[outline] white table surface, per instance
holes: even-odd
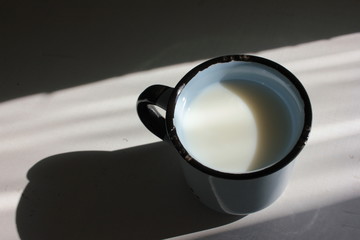
[[[172,87],[188,71],[204,59],[203,58],[155,67],[150,67],[161,60],[166,51],[157,55],[150,62],[142,61],[143,69],[84,83],[66,86],[49,92],[32,90],[42,89],[38,81],[38,87],[14,78],[18,85],[25,84],[24,89],[13,95],[2,88],[3,96],[12,96],[0,102],[0,224],[1,228],[0,239],[177,239],[360,239],[360,33],[355,32],[296,44],[249,52],[278,62],[294,73],[301,81],[307,90],[313,106],[313,127],[307,146],[297,158],[293,174],[285,193],[268,208],[240,219],[214,212],[201,205],[187,187],[173,149],[152,135],[139,121],[135,108],[136,99],[143,89],[152,84],[164,84]],[[19,71],[42,73],[45,81],[52,81],[50,74],[69,66],[76,57],[49,52],[41,56],[41,66],[30,61],[28,66],[19,58]],[[13,66],[3,76],[8,77],[17,70],[10,57],[10,53],[6,51],[5,66]],[[22,46],[28,51],[24,56],[39,56],[30,47]],[[180,51],[185,45],[167,49],[174,52]],[[31,85],[31,93],[26,94],[26,84]],[[71,48],[63,52],[72,52]],[[48,41],[45,46],[52,46]]]

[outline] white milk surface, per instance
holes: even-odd
[[[192,157],[207,167],[223,172],[234,173],[248,172],[265,167],[279,160],[286,155],[288,147],[290,143],[291,127],[290,117],[286,106],[278,95],[272,90],[262,84],[246,81],[224,81],[220,83],[215,83],[207,87],[195,97],[184,113],[182,124],[183,137],[182,143]]]

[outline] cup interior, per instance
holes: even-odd
[[[304,128],[305,115],[304,108],[304,102],[300,93],[291,80],[279,71],[262,63],[246,61],[232,61],[228,62],[220,62],[213,64],[202,70],[197,72],[186,84],[177,95],[174,111],[173,122],[178,138],[185,149],[190,149],[183,130],[183,123],[184,115],[198,95],[207,87],[213,84],[236,79],[238,81],[247,81],[264,85],[275,92],[281,99],[285,105],[290,117],[291,127],[291,136],[288,142],[282,149],[282,156],[284,156],[292,150],[298,141]],[[282,159],[277,159],[271,163],[274,164]]]

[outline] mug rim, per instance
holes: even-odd
[[[262,177],[276,172],[286,166],[295,159],[304,147],[308,139],[309,134],[311,130],[312,118],[312,113],[310,100],[305,89],[301,83],[289,70],[277,63],[268,59],[252,55],[240,54],[242,55],[229,55],[213,58],[202,63],[196,66],[187,73],[177,84],[171,94],[168,102],[166,114],[166,126],[169,139],[181,156],[186,162],[200,171],[215,177],[230,179],[250,179]],[[208,167],[202,164],[190,155],[182,144],[177,134],[176,126],[174,124],[175,107],[179,96],[184,88],[198,73],[215,64],[233,62],[231,61],[259,63],[276,70],[287,78],[295,87],[299,93],[304,105],[304,124],[297,142],[287,155],[275,163],[260,169],[257,169],[249,172],[235,173],[222,172]]]

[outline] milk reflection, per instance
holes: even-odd
[[[183,129],[184,135],[183,142],[185,147],[192,156],[203,164],[209,167],[221,171],[239,173],[247,170],[256,151],[257,137],[257,129],[254,117],[251,110],[247,104],[218,83],[216,83],[207,87],[193,99],[183,117]]]

